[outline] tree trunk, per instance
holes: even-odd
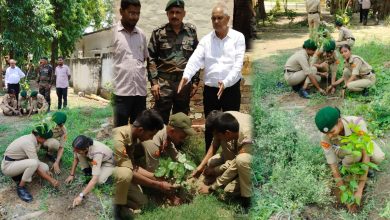
[[[51,59],[50,63],[54,69],[56,61],[58,57],[58,38],[56,37],[54,37],[51,45]]]

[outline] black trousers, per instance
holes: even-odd
[[[12,84],[8,83],[7,88],[8,86],[8,90],[9,92],[12,88],[15,92],[17,102],[18,104],[19,98],[20,89],[20,85],[19,83],[15,84]]]
[[[146,110],[146,96],[122,96],[114,95],[114,127],[118,127],[126,125],[130,122],[131,124],[134,122],[136,118],[142,111]]]
[[[368,17],[369,11],[369,9],[362,9],[363,16],[362,14],[363,23],[364,25],[367,24]]]
[[[360,14],[360,23],[364,22],[363,21],[363,13],[362,4],[359,4],[359,6],[360,12],[359,10]]]
[[[218,99],[217,94],[220,88],[206,86],[204,87],[203,96],[204,113],[206,118],[210,112],[214,110],[231,111],[239,111],[241,102],[240,80],[232,86],[224,89],[223,93],[220,99]],[[206,129],[205,132],[205,147],[207,152],[212,142],[213,136],[212,132]]]
[[[56,88],[56,92],[58,99],[58,109],[61,109],[62,107],[62,99],[63,101],[63,107],[66,108],[67,106],[67,100],[68,88]]]

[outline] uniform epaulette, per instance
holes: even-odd
[[[163,24],[153,29],[153,32],[155,32],[166,27],[167,25],[168,24]]]
[[[190,23],[184,23],[184,26],[187,27],[196,31],[196,26]]]

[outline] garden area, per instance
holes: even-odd
[[[314,93],[309,100],[300,98],[286,83],[283,77],[284,66],[289,56],[302,47],[303,41],[308,38],[308,30],[306,24],[302,21],[302,25],[288,22],[286,18],[279,18],[279,24],[271,27],[271,31],[260,31],[261,39],[254,42],[257,51],[253,51],[258,59],[253,62],[253,81],[252,114],[254,119],[255,155],[253,163],[255,192],[255,197],[250,218],[257,219],[385,219],[390,218],[390,201],[388,197],[389,193],[390,165],[388,156],[380,165],[373,178],[368,178],[361,203],[356,213],[349,213],[347,207],[334,195],[336,186],[322,149],[320,145],[321,135],[314,122],[314,117],[318,110],[329,105],[338,107],[344,115],[362,116],[368,124],[368,130],[373,134],[375,141],[387,155],[390,150],[389,146],[390,140],[390,88],[390,48],[389,35],[390,29],[385,23],[375,26],[373,20],[366,26],[359,25],[356,21],[358,15],[354,14],[349,27],[357,39],[353,49],[353,53],[362,57],[372,66],[375,71],[377,79],[375,86],[371,87],[369,97],[348,93],[343,100],[339,90],[333,96],[324,96]],[[343,65],[342,59],[337,73],[338,78],[342,75]],[[330,22],[334,21],[334,16],[324,15],[324,19]],[[330,34],[335,38],[338,34],[334,32]]]

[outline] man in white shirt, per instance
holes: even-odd
[[[21,79],[25,77],[25,75],[20,68],[16,66],[16,62],[14,59],[10,59],[9,61],[10,67],[9,66],[6,70],[5,79],[5,85],[8,90],[14,89],[16,95],[16,99],[18,102],[19,98],[20,87],[19,83]]]
[[[205,86],[203,92],[203,101],[205,118],[212,110],[233,111],[239,111],[240,107],[241,97],[240,87],[241,73],[245,51],[245,39],[243,34],[228,27],[230,17],[227,13],[227,7],[221,4],[219,4],[213,8],[211,18],[214,30],[204,37],[202,39],[194,52],[190,58],[184,71],[183,76],[178,88],[178,93],[184,85],[187,84],[199,69],[204,67],[205,72],[204,77]],[[206,129],[205,133],[206,153],[211,144],[212,138],[211,132]]]

